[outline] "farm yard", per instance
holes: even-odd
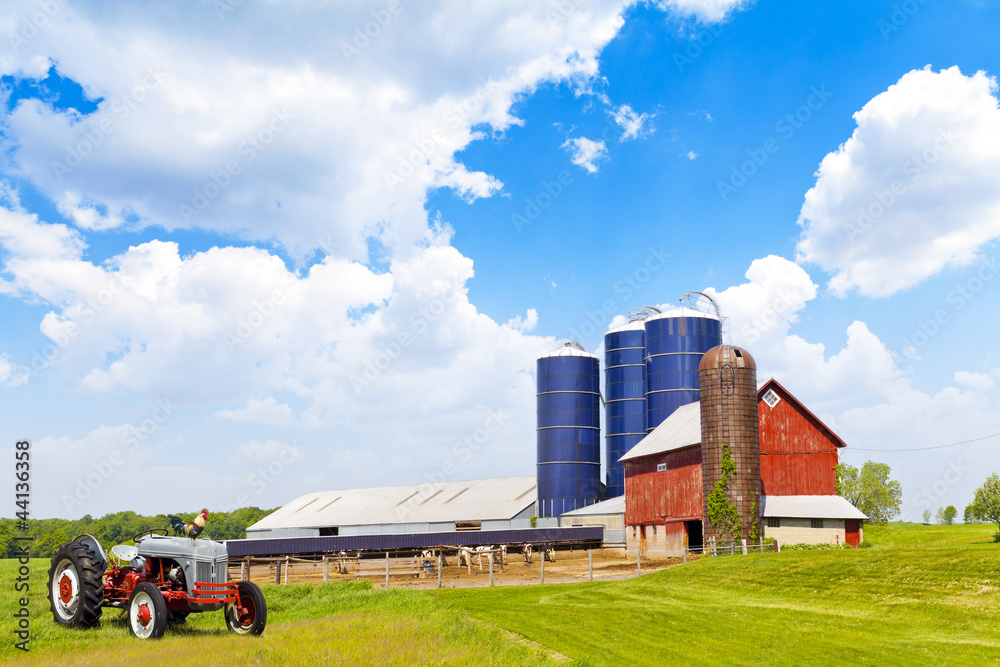
[[[931,526],[894,524],[865,528],[874,548],[854,550],[788,550],[775,554],[703,559],[635,577],[612,569],[625,563],[595,561],[595,575],[630,576],[625,580],[481,588],[483,575],[459,575],[455,582],[476,586],[428,591],[393,585],[387,592],[371,585],[379,579],[263,586],[269,609],[269,625],[261,638],[229,636],[220,613],[193,614],[186,623],[170,626],[163,640],[143,643],[132,637],[115,612],[106,610],[100,629],[74,632],[53,624],[43,593],[47,561],[33,560],[31,654],[24,656],[5,643],[0,657],[23,664],[133,664],[137,659],[157,664],[201,663],[210,664],[458,664],[472,660],[484,664],[666,664],[683,660],[703,664],[795,663],[954,664],[1000,663],[1000,548],[991,540],[992,526]],[[545,564],[556,580],[577,578],[587,562],[586,553]],[[0,611],[8,619],[15,603],[7,593]],[[537,571],[537,560],[530,566],[515,561],[506,569]]]

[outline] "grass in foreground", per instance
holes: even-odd
[[[47,559],[32,560],[31,619],[30,654],[14,649],[8,631],[0,651],[0,661],[16,660],[18,664],[68,665],[203,664],[293,665],[340,664],[462,664],[472,661],[489,664],[548,665],[558,661],[548,652],[489,625],[479,622],[425,594],[401,589],[382,591],[373,589],[368,582],[341,584],[262,587],[268,604],[268,626],[260,638],[232,636],[226,628],[221,611],[190,615],[184,624],[169,625],[163,640],[142,642],[132,636],[116,610],[105,610],[100,627],[92,630],[71,630],[53,623],[46,597]],[[6,631],[16,604],[11,590],[4,591],[0,608]],[[16,561],[0,560],[0,574],[5,582],[12,581]]]
[[[692,663],[727,664],[964,664],[1000,661],[1000,546],[982,542],[939,547],[870,549],[853,551],[803,551],[741,557],[705,558],[694,563],[623,582],[475,590],[451,589],[434,594],[463,610],[573,658],[596,665]]]

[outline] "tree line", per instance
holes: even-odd
[[[153,528],[165,528],[172,533],[167,513],[150,516],[141,515],[128,511],[108,514],[96,519],[88,515],[78,519],[28,519],[26,534],[34,538],[30,545],[30,557],[51,558],[58,547],[83,533],[92,534],[107,550],[115,544],[132,544],[132,537]],[[209,513],[208,522],[200,537],[215,540],[244,539],[247,527],[275,510],[247,507],[228,512]],[[19,520],[0,518],[0,558],[10,558],[16,555],[16,549],[26,543],[14,540],[16,536],[21,536],[26,533],[18,528]],[[182,518],[189,521],[195,515],[187,513],[176,513]]]

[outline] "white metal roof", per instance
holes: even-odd
[[[625,496],[619,496],[614,498],[603,501],[581,508],[561,514],[561,516],[580,516],[603,515],[623,514],[625,510]]]
[[[290,502],[251,526],[247,530],[259,530],[300,527],[332,527],[339,526],[511,519],[537,500],[536,475],[514,477],[418,484],[399,486],[308,493]]]
[[[869,518],[843,497],[835,495],[829,496],[770,496],[762,497],[763,517],[788,518],[845,519],[867,519]]]
[[[635,330],[644,331],[645,327],[645,320],[636,320],[624,325],[611,328],[605,334],[627,331],[631,331]]]
[[[665,312],[647,318],[647,322],[652,320],[672,318],[687,317],[695,318],[718,319],[715,315],[696,310],[686,307],[681,306]]]
[[[699,444],[701,440],[700,402],[695,402],[680,407],[623,456],[618,461],[625,461],[658,454]]]
[[[592,354],[572,346],[567,345],[559,348],[551,352],[543,354],[538,357],[539,359],[551,357],[570,356],[597,358],[596,356]]]

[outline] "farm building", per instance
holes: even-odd
[[[611,547],[624,546],[625,542],[624,518],[625,508],[625,496],[620,496],[565,513],[560,516],[560,526],[567,527],[601,526],[604,530],[604,547]]]
[[[398,534],[476,530],[507,530],[531,527],[531,518],[535,513],[537,490],[535,475],[513,477],[417,484],[376,488],[313,492],[299,497],[247,528],[247,539]]]
[[[848,543],[856,546],[863,538],[861,523],[866,517],[836,493],[835,466],[838,462],[838,449],[847,445],[774,378],[757,385],[753,358],[744,350],[722,346],[707,352],[701,363],[702,401],[681,406],[623,457],[626,501],[625,521],[627,546],[649,554],[677,555],[684,546],[700,547],[707,538],[718,533],[707,520],[706,498],[720,478],[722,448],[744,475],[734,474],[735,490],[731,492],[743,517],[742,538],[753,533],[775,538],[784,543]]]

